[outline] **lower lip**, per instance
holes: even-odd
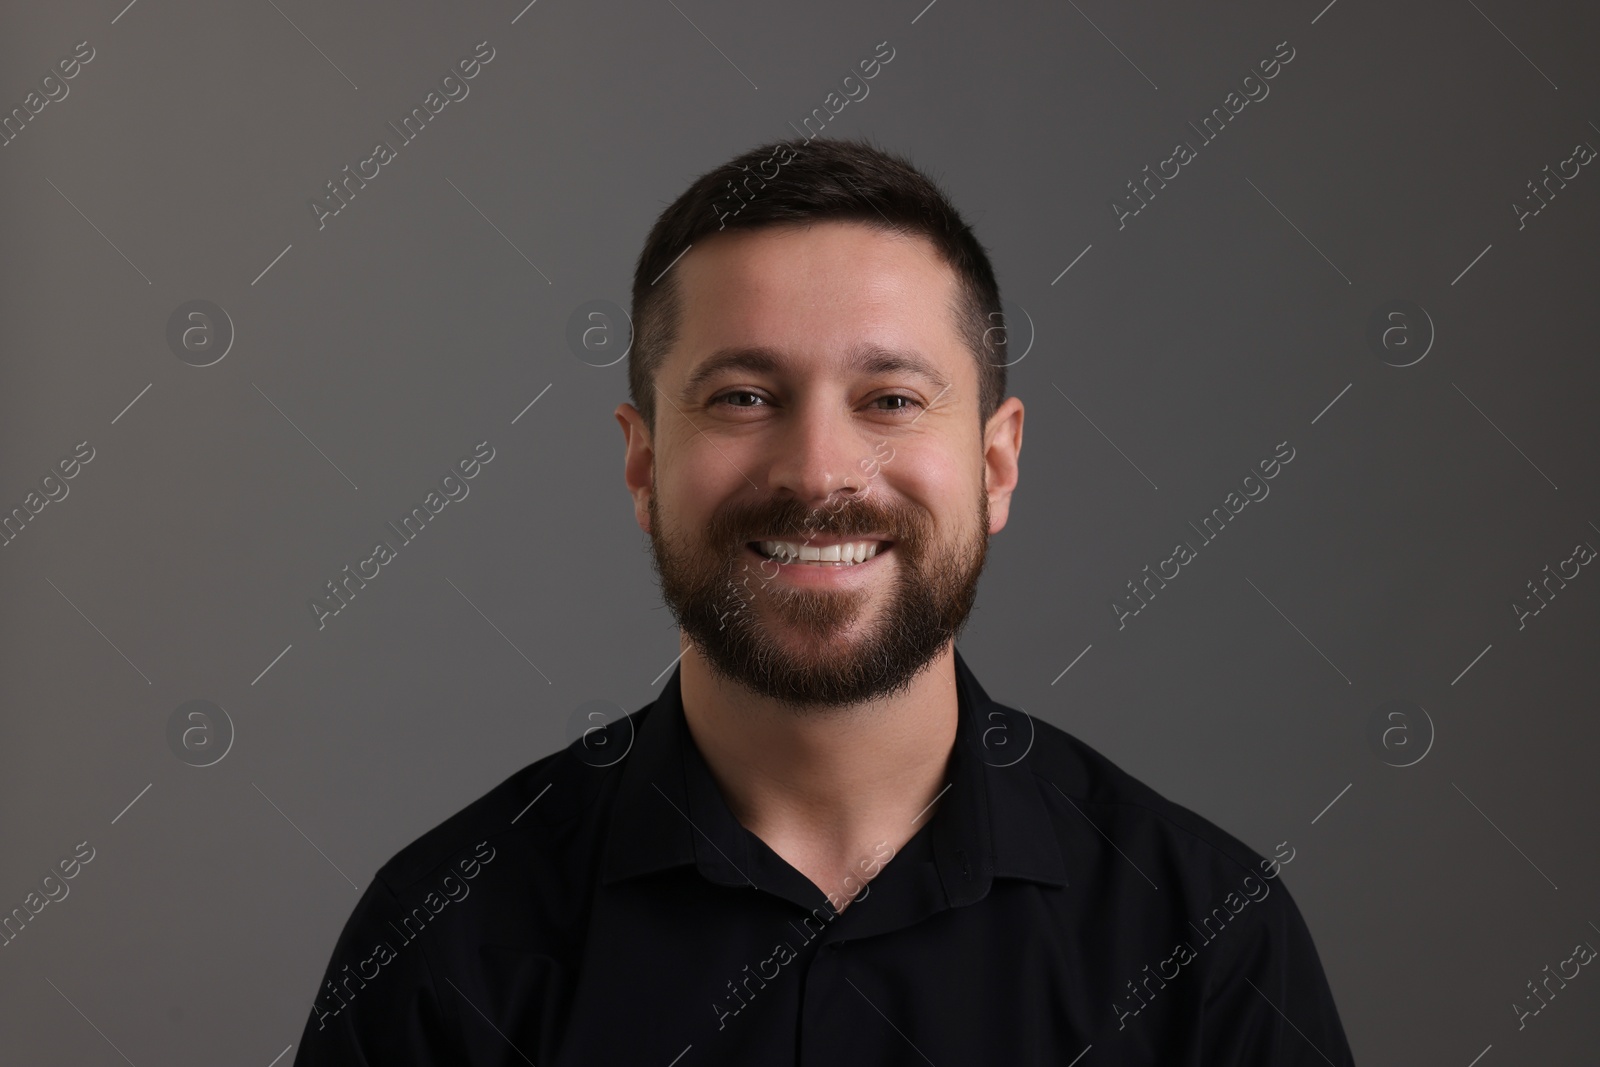
[[[762,555],[747,544],[742,546],[742,552],[748,557],[753,557],[758,567],[758,580],[782,581],[794,585],[808,587],[835,587],[864,579],[864,576],[875,573],[878,563],[895,548],[893,544],[881,546],[873,557],[863,562],[852,564],[837,562],[784,562]]]

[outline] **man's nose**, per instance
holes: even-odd
[[[866,480],[859,461],[871,450],[847,412],[819,404],[811,404],[793,412],[773,438],[767,475],[768,489],[776,495],[788,495],[808,506],[820,506],[836,494],[857,495],[865,488]]]

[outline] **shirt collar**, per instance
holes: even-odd
[[[955,650],[959,720],[946,789],[932,817],[930,845],[949,907],[973,903],[987,895],[994,877],[1022,878],[1058,887],[1067,885],[1065,865],[1054,824],[1028,759],[1036,725],[1027,714],[992,701]],[[756,885],[749,832],[734,818],[685,724],[680,685],[681,666],[675,669],[660,696],[643,710],[632,749],[626,758],[611,820],[601,878],[603,884],[692,863],[707,880],[726,885]]]

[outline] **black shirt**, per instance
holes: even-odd
[[[1277,874],[1294,853],[1286,841],[1269,861],[1204,819],[1158,795],[1067,732],[990,700],[957,652],[959,723],[944,792],[899,853],[864,857],[862,889],[837,913],[821,890],[735,820],[686,728],[676,670],[658,700],[520,771],[397,854],[379,870],[342,931],[297,1050],[295,1067],[631,1064],[682,1067],[713,1064],[1100,1065],[1344,1066],[1354,1063],[1308,929]]]

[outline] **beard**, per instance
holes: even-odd
[[[812,509],[792,499],[722,504],[698,538],[666,530],[660,518],[653,478],[649,509],[654,566],[669,610],[715,674],[794,710],[851,706],[900,692],[961,632],[972,609],[988,546],[987,492],[978,493],[978,521],[948,545],[934,544],[931,516],[915,506],[870,495],[844,499],[835,506]],[[872,534],[892,542],[892,568],[858,586],[822,589],[786,585],[777,568],[816,564],[753,560],[742,548],[747,542]]]

